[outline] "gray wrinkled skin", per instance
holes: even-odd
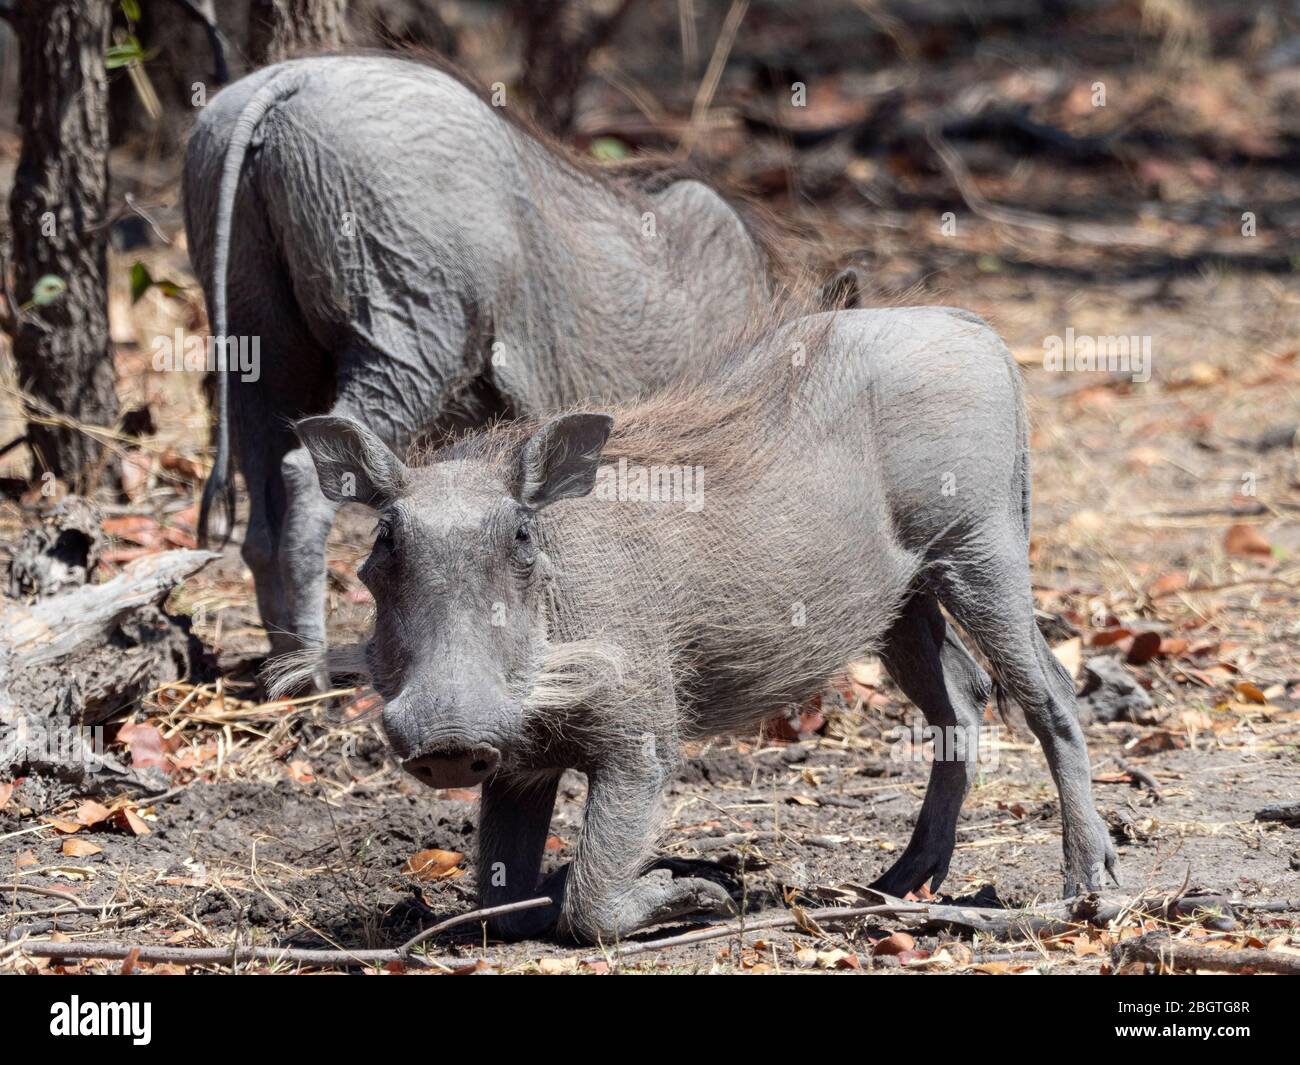
[[[502,416],[528,416],[576,402],[630,399],[691,365],[716,338],[736,332],[767,291],[763,258],[737,214],[712,189],[684,179],[651,193],[629,179],[600,179],[580,170],[515,126],[452,76],[429,66],[390,56],[344,56],[294,60],[257,71],[221,92],[200,116],[188,148],[184,174],[186,219],[192,257],[206,292],[216,335],[260,337],[260,377],[255,383],[222,373],[217,463],[205,494],[201,523],[227,483],[226,418],[250,496],[250,521],[242,552],[255,577],[259,607],[276,651],[323,641],[324,545],[338,504],[321,497],[311,461],[293,438],[292,421],[322,411],[354,418],[399,453],[420,433],[437,437]]]
[[[748,728],[815,695],[851,660],[875,653],[932,726],[978,726],[993,684],[939,611],[942,604],[991,665],[1000,693],[1018,702],[1043,747],[1061,797],[1066,895],[1098,887],[1115,854],[1093,804],[1088,756],[1074,712],[1074,688],[1035,625],[1028,569],[1029,495],[1027,436],[1019,372],[996,333],[964,311],[925,308],[817,314],[777,328],[740,355],[713,361],[705,380],[605,414],[571,413],[537,425],[502,426],[444,449],[423,466],[407,467],[359,423],[323,416],[298,425],[328,497],[350,476],[379,516],[379,538],[361,573],[378,607],[364,660],[384,701],[382,723],[403,766],[434,787],[483,785],[478,876],[484,906],[534,895],[559,772],[573,766],[589,776],[589,798],[574,862],[539,888],[562,900],[557,912],[502,921],[501,934],[535,934],[550,924],[579,939],[609,941],[645,925],[698,909],[725,910],[730,900],[711,882],[644,873],[656,842],[660,795],[676,768],[681,740]],[[913,839],[878,884],[895,895],[944,879],[953,849],[958,812],[976,770],[974,744],[950,760],[936,760]],[[610,498],[608,475],[623,460],[633,466],[692,465],[705,470],[702,506]]]

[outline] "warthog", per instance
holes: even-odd
[[[571,766],[586,772],[590,793],[573,863],[540,887],[563,902],[542,919],[583,940],[606,940],[693,909],[725,909],[728,895],[711,881],[645,872],[656,837],[658,799],[676,764],[681,740],[745,729],[816,694],[850,661],[874,652],[932,726],[967,736],[935,764],[911,842],[878,884],[896,895],[943,879],[950,863],[959,810],[974,773],[978,730],[993,683],[948,624],[942,604],[989,662],[1000,692],[1020,705],[1045,752],[1061,796],[1066,894],[1096,887],[1115,859],[1106,828],[1094,808],[1088,755],[1075,714],[1073,685],[1036,628],[1028,569],[1029,459],[1020,373],[996,334],[978,318],[958,310],[919,308],[817,314],[777,328],[735,359],[715,361],[704,384],[676,387],[610,413],[575,412],[471,435],[409,468],[357,421],[323,415],[298,423],[327,497],[358,499],[379,512],[378,538],[360,573],[378,608],[363,659],[384,704],[381,721],[398,760],[417,778],[434,787],[483,785],[477,872],[483,904],[498,904],[534,893],[560,770]],[[698,507],[624,491],[633,471],[658,466],[693,470]],[[502,934],[537,932],[538,918],[502,921]]]
[[[189,144],[184,173],[186,223],[193,260],[204,285],[217,340],[256,337],[263,358],[254,373],[220,372],[216,461],[201,504],[200,534],[205,540],[214,501],[232,508],[228,468],[231,439],[249,491],[250,515],[242,553],[254,576],[259,608],[276,652],[324,639],[324,547],[337,507],[320,494],[310,459],[293,438],[293,420],[323,411],[356,419],[390,447],[402,450],[420,433],[437,437],[502,416],[532,416],[581,401],[630,399],[692,364],[718,337],[736,332],[768,291],[765,255],[736,210],[706,185],[658,167],[600,168],[543,142],[448,71],[391,55],[341,55],[294,60],[260,70],[224,90],[201,114]]]

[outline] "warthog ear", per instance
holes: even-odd
[[[357,502],[377,509],[386,505],[400,494],[406,483],[408,469],[381,440],[359,423],[349,418],[326,415],[305,418],[296,423],[295,430],[314,461],[323,494],[334,503]]]
[[[528,440],[520,452],[517,499],[529,509],[539,509],[560,499],[584,496],[592,490],[599,464],[600,453],[612,429],[613,419],[608,414],[582,414],[560,415],[541,426]]]
[[[823,285],[821,292],[821,299],[823,306],[833,309],[840,308],[852,308],[858,306],[865,284],[861,271],[856,267],[851,266],[842,269]]]

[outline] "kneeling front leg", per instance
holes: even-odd
[[[584,942],[612,943],[643,927],[697,912],[724,914],[735,912],[730,895],[718,884],[699,878],[674,878],[665,870],[643,873],[652,857],[663,787],[667,773],[666,762],[656,755],[649,735],[640,756],[629,758],[627,751],[619,751],[618,762],[589,771],[589,794],[575,859],[567,872],[558,931]]]

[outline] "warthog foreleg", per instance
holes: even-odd
[[[483,784],[479,818],[477,871],[479,904],[487,908],[555,892],[553,906],[524,911],[492,920],[492,933],[505,939],[537,938],[553,932],[559,917],[563,878],[557,878],[539,888],[538,881],[560,776],[559,772],[515,777],[498,774]]]
[[[589,774],[589,795],[575,859],[567,873],[559,930],[581,941],[610,944],[640,928],[692,913],[734,913],[733,901],[723,887],[702,878],[673,878],[667,869],[644,873],[655,841],[661,795],[668,768],[648,749],[639,760],[624,753],[619,762],[602,761],[599,770]]]

